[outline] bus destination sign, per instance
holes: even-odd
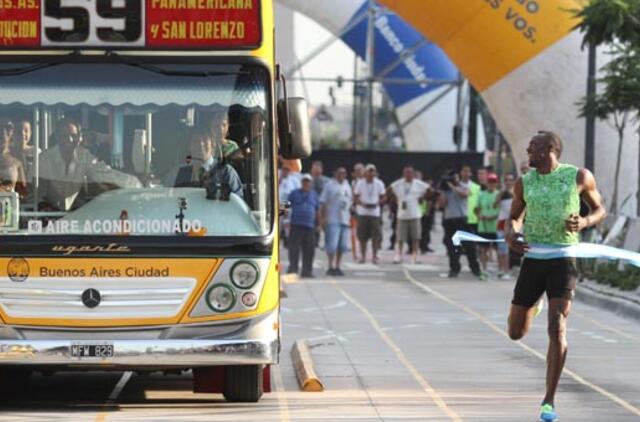
[[[0,0],[0,49],[34,48],[86,47],[97,48],[136,47],[155,49],[195,49],[216,48],[225,49],[258,47],[261,42],[260,0]]]

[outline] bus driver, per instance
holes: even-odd
[[[67,211],[78,205],[76,201],[81,191],[89,184],[95,184],[102,190],[107,190],[115,188],[138,188],[143,186],[136,177],[111,169],[111,167],[100,161],[81,145],[81,138],[79,125],[70,119],[63,119],[57,122],[53,137],[55,144],[41,154],[39,166],[40,178],[40,198],[56,209]]]

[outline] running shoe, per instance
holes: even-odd
[[[478,276],[478,278],[482,281],[487,281],[488,279],[488,273],[484,272],[481,272]]]
[[[447,276],[449,278],[456,278],[460,275],[459,274],[458,272],[450,271]]]
[[[332,275],[339,276],[343,276],[345,275],[342,271],[341,269],[337,268],[335,269],[334,270],[334,274]]]
[[[540,299],[537,304],[534,316],[534,318],[540,315],[542,312],[544,308],[544,299]]]
[[[548,404],[544,404],[541,406],[540,415],[540,421],[543,422],[552,422],[559,421],[557,414],[553,405],[546,403]]]
[[[402,257],[398,255],[396,255],[393,260],[393,263],[396,264],[400,264],[402,261]]]

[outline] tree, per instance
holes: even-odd
[[[602,68],[603,76],[597,83],[602,86],[601,92],[584,98],[581,103],[581,116],[593,113],[600,119],[613,118],[618,134],[618,147],[615,174],[615,183],[611,209],[614,214],[617,210],[620,166],[623,152],[624,132],[629,122],[633,121],[638,127],[638,136],[640,137],[640,67],[640,0],[589,0],[581,10],[574,10],[574,14],[581,22],[576,26],[583,34],[583,45],[606,45],[609,49],[612,60]],[[638,205],[638,213],[640,216],[640,188],[637,193]],[[639,177],[638,186],[640,187],[640,154],[638,160]]]

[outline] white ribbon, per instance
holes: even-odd
[[[640,267],[640,253],[633,252],[628,250],[611,247],[606,245],[590,243],[580,243],[575,245],[559,246],[532,244],[526,254],[526,257],[537,259],[572,258],[603,259],[624,261],[635,266]],[[505,242],[504,239],[493,240],[484,238],[475,234],[463,231],[458,231],[452,236],[452,241],[455,246],[460,246],[463,241],[478,243],[492,243]]]

